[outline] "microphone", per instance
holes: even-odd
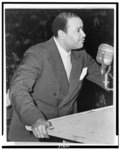
[[[114,49],[111,45],[103,43],[99,45],[98,50],[97,56],[96,59],[98,63],[102,64],[101,70],[101,74],[104,74],[106,69],[106,67],[111,65],[113,59],[113,55]]]

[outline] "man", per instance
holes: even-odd
[[[100,68],[97,64],[86,52],[86,51],[81,49],[83,46],[85,38],[85,34],[83,30],[83,23],[81,19],[76,15],[72,13],[62,13],[57,16],[53,22],[52,26],[53,36],[50,40],[32,47],[25,52],[23,60],[13,76],[12,82],[10,90],[10,98],[15,111],[13,113],[11,125],[9,133],[9,140],[14,141],[39,141],[38,138],[49,138],[47,131],[47,129],[52,127],[51,123],[48,120],[52,118],[55,118],[75,113],[77,113],[77,103],[76,99],[78,95],[82,85],[83,79],[85,77],[91,81],[103,87],[103,78],[100,72]],[[27,125],[32,127],[32,134],[24,128]]]

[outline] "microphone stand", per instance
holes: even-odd
[[[110,74],[111,66],[109,66],[107,72],[104,71],[106,70],[106,65],[104,63],[104,58],[105,52],[102,52],[102,65],[101,74],[104,74],[105,78],[105,81],[103,81],[105,86],[105,89],[108,91],[113,91],[113,88],[110,88],[108,87],[109,83],[108,76],[109,76],[113,79],[112,75]],[[105,75],[104,73],[105,72]]]
[[[105,75],[105,81],[103,81],[105,86],[105,90],[106,89],[109,91],[113,91],[113,88],[109,88],[108,85],[109,84],[108,77],[109,76],[113,79],[112,75],[109,73],[111,69],[111,66],[109,66],[107,72],[103,75]]]

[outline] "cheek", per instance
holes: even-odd
[[[71,36],[71,43],[76,43],[74,44],[78,43],[79,39],[79,37],[75,36]]]
[[[75,46],[76,47],[80,42],[80,37],[73,34],[74,35],[70,35],[67,40],[68,45]]]

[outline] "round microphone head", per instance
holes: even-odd
[[[97,60],[100,64],[111,65],[112,62],[114,49],[111,45],[103,43],[104,44],[100,44],[100,46],[98,48],[98,53],[96,58]]]

